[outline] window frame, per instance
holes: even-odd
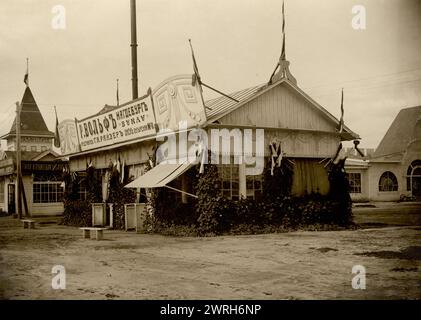
[[[247,199],[259,200],[262,199],[263,195],[263,179],[264,179],[263,175],[248,175],[250,176],[246,176],[246,191]],[[251,186],[251,188],[248,187]],[[258,187],[255,186],[257,185]]]
[[[63,202],[63,194],[64,190],[61,186],[62,182],[58,181],[33,181],[33,189],[32,200],[34,204],[57,203]]]
[[[349,186],[349,192],[353,194],[361,194],[362,192],[362,174],[359,172],[351,172],[347,174]],[[356,186],[355,184],[356,182]]]
[[[220,182],[220,191],[222,196],[227,198],[231,200],[238,201],[240,198],[239,164],[219,164],[217,166],[218,170],[218,174]]]
[[[396,192],[399,190],[399,186],[398,181],[396,176],[393,172],[389,171],[386,171],[381,174],[381,175],[378,182],[378,191],[381,192]],[[391,182],[391,189],[385,189],[386,184],[381,182],[383,181],[381,180],[389,179]]]

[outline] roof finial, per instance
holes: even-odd
[[[280,57],[278,62],[271,76],[269,81],[269,85],[280,80],[285,78],[291,81],[292,83],[297,84],[296,80],[292,75],[289,70],[289,61],[286,60],[286,44],[285,37],[286,39],[285,28],[285,11],[284,0],[282,3],[282,48]],[[279,71],[277,73],[277,71],[279,67]]]

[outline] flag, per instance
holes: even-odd
[[[344,121],[343,117],[344,119],[344,108],[343,103],[344,97],[343,90],[342,88],[341,104],[341,115],[339,125],[339,133],[342,133],[343,131]]]
[[[28,58],[26,59],[27,61],[27,65],[26,72],[24,78],[24,83],[27,85],[25,86],[29,86],[29,71],[28,62]]]
[[[195,57],[193,48],[191,43],[191,39],[189,39],[189,42],[191,50],[192,58],[193,62],[194,76],[192,85],[195,86],[196,82],[200,85],[201,85],[201,80],[198,69],[197,63]]]
[[[273,177],[275,167],[281,167],[281,166],[283,155],[282,147],[280,141],[279,143],[274,141],[270,143],[271,159],[271,174]]]
[[[282,43],[281,60],[286,60],[285,45],[285,21],[284,6],[284,2],[283,0],[282,7],[282,16],[283,20],[282,27],[282,32],[283,38]]]
[[[56,119],[55,133],[54,140],[54,145],[56,148],[60,148],[61,145],[60,140],[58,128],[59,125],[56,109],[55,105],[54,107]]]
[[[119,106],[119,79],[117,79],[117,85],[116,94],[117,106]]]
[[[122,184],[124,182],[125,172],[125,161],[124,158],[121,164],[121,175],[120,180]]]

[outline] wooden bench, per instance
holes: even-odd
[[[35,227],[35,222],[34,220],[24,219],[26,220],[21,220],[22,224],[23,222],[23,226],[26,230],[27,228],[31,229],[34,229]]]
[[[83,230],[83,236],[85,239],[89,239],[90,237],[90,232],[95,230],[96,240],[102,240],[103,238],[103,231],[108,229],[109,228],[91,227],[82,227],[79,229]]]

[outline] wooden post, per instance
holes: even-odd
[[[247,198],[247,190],[245,169],[246,169],[245,163],[241,163],[239,166],[239,189],[240,197],[243,198]]]
[[[22,220],[22,213],[21,192],[21,153],[20,136],[21,122],[20,118],[21,106],[18,101],[17,103],[16,101],[16,141],[15,145],[16,151],[16,160],[17,176],[16,180],[17,200],[17,210],[18,218]]]
[[[109,205],[109,210],[110,224],[110,228],[113,228],[113,204],[111,203],[107,205]]]
[[[25,190],[23,182],[23,180],[22,176],[20,176],[19,183],[21,187],[22,198],[24,206],[25,212],[25,217],[29,217],[30,216],[27,202]]]

